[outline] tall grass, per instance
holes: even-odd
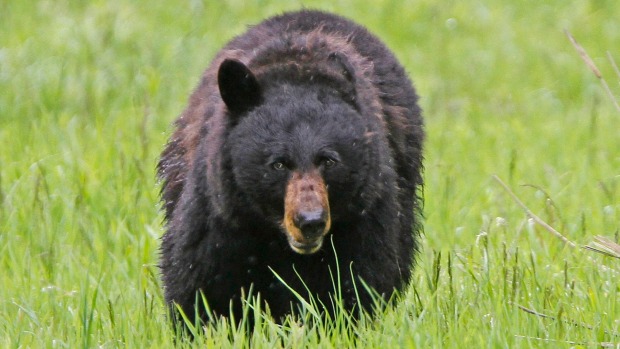
[[[533,221],[491,175],[498,175],[531,211],[579,247],[591,243],[598,234],[617,244],[620,227],[620,119],[606,92],[563,34],[566,29],[582,44],[608,83],[612,96],[620,96],[619,79],[605,54],[618,58],[620,4],[611,0],[524,2],[502,0],[457,2],[382,0],[367,4],[351,1],[189,1],[185,2],[101,1],[78,2],[42,0],[0,2],[0,286],[0,345],[4,347],[259,347],[526,347],[620,347],[619,260],[566,244]],[[262,316],[251,334],[222,320],[207,328],[192,343],[177,337],[166,317],[157,268],[159,237],[162,233],[154,166],[176,116],[180,113],[203,68],[226,41],[267,16],[303,6],[335,11],[363,23],[390,46],[409,71],[419,91],[427,123],[425,210],[425,234],[412,285],[396,307],[355,327],[343,316],[326,325],[304,320],[308,313],[279,326]]]

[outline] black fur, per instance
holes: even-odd
[[[297,273],[312,293],[332,312],[333,277],[338,263],[344,304],[347,309],[372,307],[371,298],[361,285],[360,278],[386,299],[409,283],[421,227],[422,146],[424,135],[421,114],[414,90],[402,67],[388,49],[364,28],[340,17],[316,11],[299,11],[268,19],[231,41],[218,55],[204,74],[186,109],[176,122],[176,129],[161,157],[157,173],[163,181],[162,197],[167,222],[162,244],[161,266],[166,300],[170,305],[177,303],[192,319],[197,291],[202,291],[215,314],[229,316],[231,302],[236,320],[241,316],[240,290],[258,292],[277,321],[297,305],[295,297],[274,275],[273,270],[301,295],[308,295]],[[292,250],[283,231],[284,200],[287,183],[293,171],[306,172],[317,169],[327,186],[332,223],[323,247],[315,254],[301,255]],[[360,292],[357,302],[354,283]],[[204,321],[205,312],[198,314]]]

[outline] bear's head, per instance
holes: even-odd
[[[350,93],[343,93],[350,77],[345,74],[341,79],[306,71],[309,75],[301,79],[304,69],[292,66],[275,74],[255,75],[247,66],[237,60],[226,60],[219,66],[218,81],[220,94],[227,108],[230,127],[224,146],[229,154],[230,167],[238,193],[248,209],[280,229],[286,236],[291,249],[300,254],[312,254],[321,249],[324,238],[335,224],[346,225],[364,212],[364,188],[373,184],[369,183],[368,173],[381,173],[376,164],[379,150],[372,146],[377,132],[376,122],[369,122],[356,106]],[[256,222],[258,228],[264,222]]]

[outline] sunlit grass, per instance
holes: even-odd
[[[251,335],[223,320],[205,330],[194,343],[177,338],[166,317],[157,268],[159,237],[162,232],[154,167],[176,116],[181,112],[188,96],[210,59],[226,41],[267,16],[303,6],[300,1],[254,1],[214,2],[70,1],[7,1],[0,3],[0,285],[0,344],[4,347],[100,347],[241,346],[245,342],[256,348],[293,347],[441,347],[618,346],[620,342],[620,261],[579,248],[571,248],[532,221],[492,177],[498,174],[532,211],[580,247],[601,235],[617,242],[620,222],[620,117],[597,79],[585,65],[564,34],[566,28],[586,48],[616,96],[620,96],[619,79],[607,57],[607,51],[620,61],[620,5],[615,1],[485,2],[465,1],[453,2],[384,0],[361,6],[355,1],[318,1],[304,6],[335,11],[366,25],[391,47],[416,82],[427,122],[425,210],[425,238],[412,285],[398,306],[355,327],[342,316],[327,324],[292,319],[280,326],[261,316]]]

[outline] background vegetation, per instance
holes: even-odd
[[[241,347],[246,339],[258,348],[314,346],[325,347],[523,347],[620,346],[620,261],[579,248],[601,234],[617,240],[620,227],[620,116],[592,72],[585,66],[563,32],[567,28],[586,48],[618,97],[620,88],[606,52],[620,61],[620,3],[614,0],[486,1],[377,0],[370,3],[355,1],[113,1],[0,1],[0,327],[1,347],[170,347],[176,342],[166,320],[157,267],[159,238],[162,232],[154,165],[171,129],[170,123],[180,113],[201,72],[223,43],[268,16],[304,6],[339,12],[367,26],[391,47],[410,73],[418,89],[427,122],[425,238],[412,286],[399,306],[353,330],[344,323],[312,329],[293,322],[281,327],[264,322],[249,340],[242,331],[227,332],[226,323],[209,328],[207,335],[196,343],[177,342],[185,346]],[[578,245],[574,249],[533,222],[491,175],[498,174],[532,211]]]

